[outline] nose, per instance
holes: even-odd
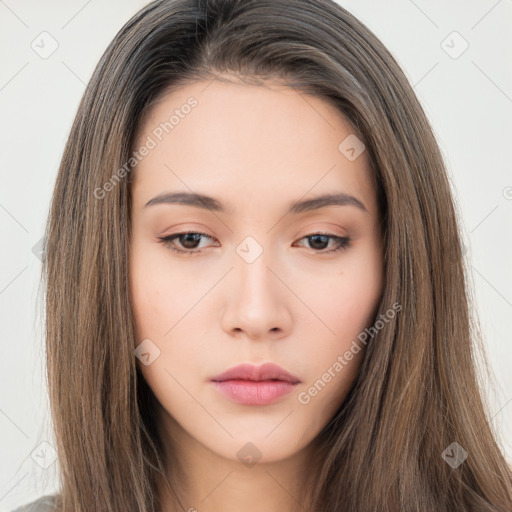
[[[287,281],[285,273],[281,271],[278,263],[270,261],[269,252],[264,250],[254,261],[248,260],[236,253],[233,262],[233,269],[226,278],[223,291],[224,298],[224,306],[221,312],[221,325],[223,330],[232,336],[241,338],[245,337],[253,340],[278,339],[288,336],[292,326],[291,302],[293,294],[286,285]]]

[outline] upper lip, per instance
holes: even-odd
[[[212,378],[211,380],[218,382],[229,380],[247,380],[256,381],[277,380],[286,381],[295,384],[301,382],[298,378],[277,365],[272,363],[267,363],[257,366],[250,364],[244,364],[238,365],[229,369],[223,373]]]

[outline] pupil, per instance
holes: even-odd
[[[311,237],[312,243],[309,244],[314,248],[321,248],[319,249],[325,248],[326,244],[328,243],[327,236],[323,235],[315,235]],[[324,247],[315,247],[315,240],[320,239],[318,238],[323,239],[323,242],[320,242],[320,245]]]
[[[189,233],[181,236],[185,239],[185,240],[184,244],[182,241],[182,245],[188,249],[192,249],[195,248],[195,242],[196,244],[200,235],[192,233]],[[187,242],[191,242],[192,246],[187,245]]]

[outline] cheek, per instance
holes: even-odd
[[[148,366],[138,360],[137,363],[147,383],[161,403],[166,403],[172,397],[173,407],[187,407],[187,394],[183,393],[178,382],[182,382],[189,369],[201,367],[198,345],[201,337],[197,335],[198,323],[191,325],[188,313],[198,299],[185,284],[180,282],[181,276],[169,275],[169,271],[135,259],[131,279],[132,292],[135,320],[137,330],[136,347],[144,341],[150,352],[158,354]]]
[[[366,250],[359,250],[343,260],[338,269],[330,272],[315,283],[316,290],[321,290],[321,293],[312,293],[308,288],[312,286],[313,281],[306,285],[302,292],[308,296],[312,309],[325,325],[322,326],[320,321],[315,323],[317,329],[321,326],[324,337],[333,341],[333,346],[343,349],[343,344],[348,341],[349,345],[352,338],[365,329],[372,320],[376,313],[382,290],[382,272],[381,263],[374,248]]]
[[[158,332],[162,332],[164,320],[167,316],[163,310],[163,305],[166,301],[166,297],[162,295],[161,283],[156,282],[153,273],[142,266],[134,265],[131,278],[131,283],[134,312],[137,328],[137,333],[139,340],[146,337],[153,338],[154,334]],[[168,311],[172,311],[172,307],[168,307]]]
[[[189,368],[198,368],[202,366],[201,354],[208,353],[207,341],[208,337],[203,335],[203,331],[208,331],[206,326],[207,318],[203,321],[197,306],[204,292],[204,286],[193,286],[190,274],[181,271],[177,265],[171,266],[165,252],[160,249],[160,254],[156,253],[152,247],[139,247],[134,244],[130,269],[130,282],[136,328],[135,348],[144,341],[158,356],[148,367],[138,360],[140,369],[146,380],[157,396],[166,396],[175,383],[177,388],[172,394],[177,394],[177,400],[184,398],[177,385],[171,376],[177,377],[180,381]]]
[[[297,400],[305,417],[316,418],[308,428],[312,432],[323,427],[336,412],[344,401],[357,376],[364,357],[366,345],[357,337],[371,325],[378,299],[378,295],[358,281],[347,291],[334,290],[322,297],[322,303],[317,303],[318,308],[323,314],[322,319],[332,332],[317,322],[311,328],[303,346],[302,357],[308,361],[307,376],[297,395]],[[321,336],[321,332],[327,333]]]
[[[378,289],[373,289],[360,280],[345,280],[346,289],[338,287],[329,289],[326,294],[322,293],[314,306],[319,313],[323,323],[317,322],[312,322],[309,328],[309,334],[305,339],[304,354],[308,358],[311,370],[310,376],[312,381],[320,378],[327,382],[332,382],[330,394],[334,392],[334,388],[340,388],[340,392],[348,388],[355,377],[364,354],[365,344],[358,338],[366,328],[371,326],[378,303],[379,296]],[[328,375],[321,377],[329,371],[337,376],[331,379]],[[307,343],[308,338],[315,342]],[[338,364],[341,359],[343,368]]]
[[[347,260],[342,270],[333,274],[331,279],[316,283],[322,293],[308,293],[310,307],[321,320],[304,324],[309,334],[303,339],[303,354],[309,360],[308,379],[303,389],[303,400],[299,400],[307,409],[318,409],[325,420],[335,412],[344,399],[357,375],[365,353],[364,333],[365,329],[371,327],[378,307],[381,294],[382,276],[379,259],[372,252],[364,254],[360,253],[352,260]]]
[[[158,247],[138,245],[134,244],[130,266],[130,283],[135,317],[139,339],[153,336],[164,342],[171,337],[169,331],[193,306],[194,302],[198,300],[200,291],[191,286],[189,276],[169,264],[169,260],[159,245],[155,243]]]

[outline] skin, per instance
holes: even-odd
[[[165,438],[167,456],[184,469],[173,476],[180,479],[182,505],[204,511],[297,511],[320,463],[314,439],[343,402],[360,367],[365,346],[306,405],[297,400],[300,392],[307,391],[373,322],[382,291],[382,245],[376,196],[366,152],[351,162],[337,147],[354,130],[335,108],[320,98],[300,94],[273,81],[261,86],[243,84],[232,77],[233,82],[196,82],[164,95],[140,124],[136,147],[142,146],[155,128],[192,96],[199,102],[138,164],[132,189],[130,279],[139,343],[148,338],[161,354],[148,366],[137,360],[139,368],[161,405],[155,413]],[[237,405],[219,393],[208,379],[240,363],[275,362],[301,380],[294,390],[268,406]],[[176,191],[195,192],[211,195],[232,208],[225,214],[178,203],[143,206],[159,193]],[[361,200],[367,212],[350,205],[325,207],[316,211],[284,215],[290,202],[342,191]],[[171,246],[202,251],[191,256],[175,253],[157,238],[190,230],[208,234],[198,240],[175,239]],[[236,248],[250,235],[264,252],[249,264]],[[236,453],[250,441],[262,454],[256,465],[243,464]],[[351,238],[350,247],[334,252],[336,239],[313,240],[308,237],[319,232]],[[160,493],[168,511],[174,510],[169,492],[163,488]]]

